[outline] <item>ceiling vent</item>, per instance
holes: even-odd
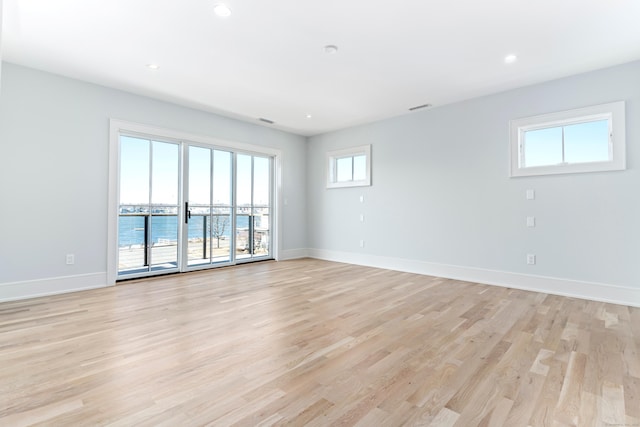
[[[432,104],[423,104],[425,105],[421,105],[409,108],[409,111],[414,111],[420,109],[432,107]]]
[[[264,118],[259,118],[260,121],[270,124],[274,124],[274,121]]]

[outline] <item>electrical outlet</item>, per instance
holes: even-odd
[[[364,248],[365,244],[364,240],[360,240],[360,248]]]
[[[526,260],[528,265],[535,265],[536,263],[536,255],[534,254],[527,254],[527,256]]]
[[[535,198],[535,191],[532,189],[527,189],[526,192],[526,199],[529,200],[534,200]]]
[[[67,254],[66,257],[66,264],[69,265],[73,265],[75,261],[75,259],[74,254]]]
[[[360,214],[360,222],[364,222],[364,214]]]
[[[364,201],[364,196],[362,195],[360,195],[359,199],[360,203],[363,203]]]
[[[535,221],[535,217],[530,216],[526,218],[526,223],[527,227],[534,227],[536,226]]]

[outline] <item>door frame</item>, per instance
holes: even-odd
[[[189,143],[228,151],[272,157],[272,164],[271,179],[273,184],[272,201],[272,223],[271,242],[272,258],[279,260],[282,237],[281,217],[282,199],[282,151],[272,147],[244,143],[200,135],[192,134],[170,129],[115,119],[110,119],[109,156],[108,204],[107,227],[107,286],[115,285],[118,278],[118,215],[120,160],[120,134],[144,136],[146,138],[180,142],[185,147]],[[180,201],[183,200],[183,185],[180,185]],[[180,225],[185,221],[179,209],[179,217]],[[179,270],[184,270],[181,259],[179,259]]]

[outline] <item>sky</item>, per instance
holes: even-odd
[[[176,143],[161,142],[122,135],[120,151],[120,204],[145,205],[149,203],[151,190],[151,203],[157,205],[179,205],[179,161],[180,145]],[[188,165],[188,198],[191,205],[207,205],[211,203],[211,191],[213,188],[213,204],[231,205],[232,152],[193,146],[189,146],[187,163]],[[270,158],[241,154],[237,154],[237,206],[250,205],[253,190],[253,205],[265,206],[269,205],[270,195]]]
[[[583,163],[599,161],[609,161],[609,127],[607,119],[589,122],[543,129],[526,131],[524,143],[524,167],[554,165],[562,163]],[[564,145],[563,142],[563,128],[564,130]]]

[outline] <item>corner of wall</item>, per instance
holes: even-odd
[[[282,250],[279,255],[278,261],[283,261],[297,259],[309,257],[309,253],[307,249],[301,248],[303,249],[298,249]]]

